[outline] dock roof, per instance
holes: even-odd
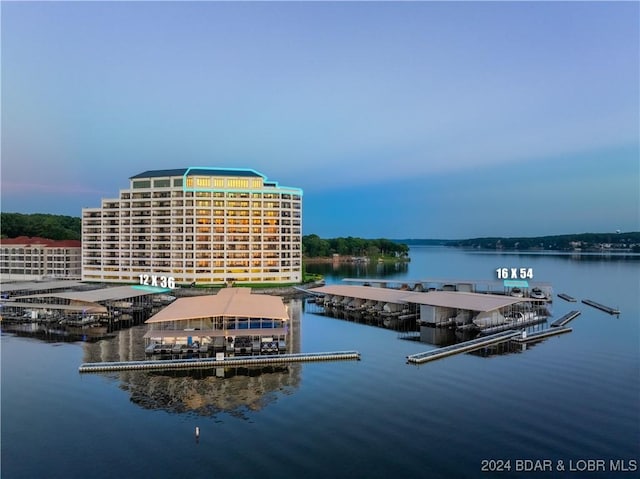
[[[504,280],[490,279],[463,279],[441,278],[406,279],[363,278],[344,278],[342,281],[346,283],[357,283],[361,284],[368,283],[373,285],[384,284],[406,285],[419,284],[463,284],[468,285],[468,284],[500,287],[504,287]],[[528,281],[531,287],[537,286],[540,287],[551,287],[551,283],[547,282],[533,281]]]
[[[521,302],[526,302],[530,299],[510,296],[474,293],[441,291],[421,292],[414,292],[389,288],[345,285],[330,285],[308,290],[315,294],[319,293],[401,304],[406,303],[420,304],[484,312],[495,310]]]
[[[46,293],[33,295],[21,296],[18,298],[56,298],[73,300],[78,301],[93,302],[97,302],[115,300],[120,300],[169,291],[168,289],[164,289],[152,290],[148,287],[143,289],[136,286],[115,286],[117,287],[104,288],[86,291],[76,291],[56,293]]]
[[[83,285],[81,282],[69,280],[56,280],[58,281],[35,282],[31,281],[11,283],[2,283],[0,286],[0,290],[3,292],[26,291],[35,291],[70,288],[79,287]]]
[[[251,294],[251,288],[224,288],[214,295],[199,296],[184,298],[179,298],[146,321],[150,324],[164,322],[223,316],[233,317],[266,318],[285,320],[289,319],[286,307],[280,297],[261,294]]]
[[[420,304],[483,312],[493,311],[505,307],[521,302],[529,302],[529,298],[516,297],[504,295],[498,295],[462,292],[440,291],[433,291],[425,293],[413,293],[409,302]]]

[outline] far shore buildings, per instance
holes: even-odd
[[[146,171],[129,178],[129,188],[121,190],[117,198],[103,199],[100,208],[82,208],[82,281],[123,283],[132,282],[161,286],[169,278],[177,284],[274,283],[297,283],[302,281],[302,189],[281,186],[252,169],[208,168],[197,167]]]
[[[39,280],[47,278],[70,279],[81,279],[81,242],[77,240],[54,240],[37,237],[20,236],[16,238],[6,238],[0,239],[0,270],[2,281],[12,281]]]

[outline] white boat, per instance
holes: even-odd
[[[511,291],[511,296],[518,297],[523,297],[523,293],[521,289],[517,287],[513,287]]]
[[[530,297],[534,299],[547,299],[545,294],[544,293],[540,288],[534,287],[531,291],[530,293]]]
[[[515,312],[505,316],[498,313],[490,314],[492,313],[481,313],[472,321],[474,325],[480,329],[491,328],[501,326],[512,326],[516,327],[520,324],[525,323],[529,323],[536,320],[538,318],[535,313],[531,311],[525,312]]]
[[[511,315],[504,318],[506,323],[510,323],[516,325],[520,323],[528,322],[533,320],[537,317],[534,312],[516,312]]]

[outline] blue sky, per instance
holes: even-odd
[[[102,197],[115,197],[133,175],[149,169],[201,166],[253,168],[282,184],[304,189],[303,233],[325,237],[452,238],[640,230],[640,99],[639,4],[635,2],[441,2],[192,2],[60,2],[2,3],[2,211],[81,215],[81,208],[99,206]]]

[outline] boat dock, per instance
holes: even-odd
[[[414,354],[406,357],[409,363],[419,364],[452,355],[471,351],[495,344],[507,341],[522,334],[520,331],[509,330],[504,332],[499,333],[444,347],[431,350],[426,352]]]
[[[581,314],[581,312],[576,310],[575,310],[566,314],[550,324],[550,327],[554,327],[555,328],[564,326]]]
[[[620,314],[620,313],[619,309],[609,307],[588,299],[585,299],[581,302],[588,305],[606,312],[612,315],[616,314]]]
[[[576,302],[576,299],[573,297],[565,293],[559,293],[557,296],[562,299],[569,302]]]
[[[335,352],[302,353],[239,357],[188,359],[160,360],[151,360],[116,362],[83,363],[79,367],[79,373],[85,373],[142,370],[192,369],[205,368],[217,368],[300,362],[343,360],[360,360],[360,353],[356,351],[339,351]]]
[[[511,340],[521,343],[525,343],[540,340],[548,337],[570,332],[572,331],[572,328],[566,327],[556,327],[552,328],[525,335],[521,335],[518,337],[511,338]]]

